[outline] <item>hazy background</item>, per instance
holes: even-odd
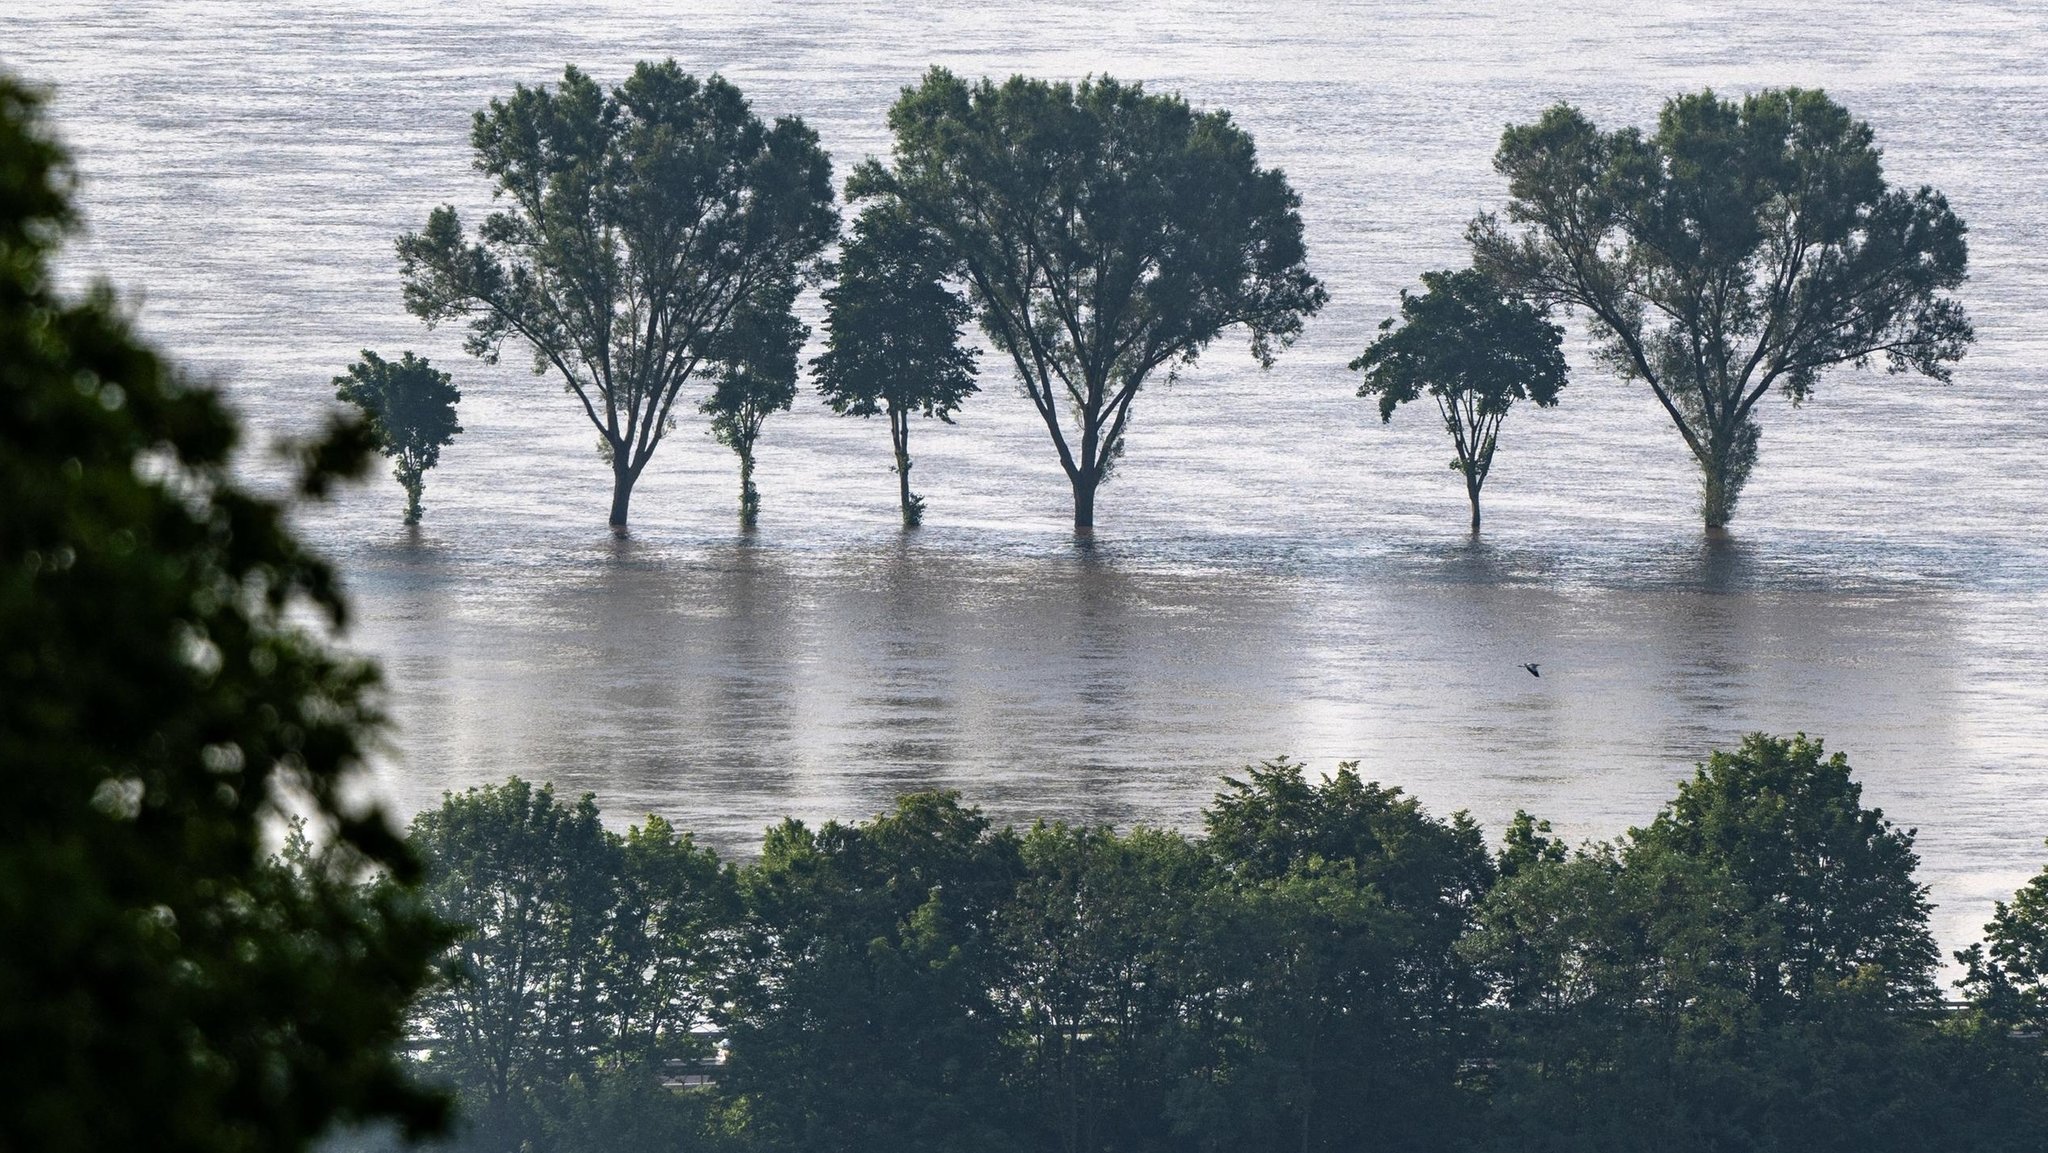
[[[263,441],[312,425],[357,349],[418,350],[457,375],[466,430],[429,479],[425,530],[408,536],[387,480],[307,518],[306,531],[343,565],[359,607],[352,642],[384,659],[400,730],[377,786],[406,814],[453,789],[518,773],[597,793],[615,821],[655,809],[737,851],[779,816],[864,818],[906,787],[955,786],[1002,817],[1187,824],[1226,770],[1285,752],[1323,768],[1352,757],[1443,813],[1466,807],[1491,827],[1526,806],[1575,836],[1609,836],[1649,817],[1696,758],[1752,729],[1814,731],[1851,755],[1871,801],[1916,827],[1944,943],[1958,945],[2048,853],[2048,545],[2042,542],[2048,290],[2048,10],[2036,3],[1598,4],[805,4],[770,2],[663,5],[33,4],[0,12],[0,64],[56,87],[55,112],[84,174],[88,228],[68,267],[124,286],[149,333],[230,392]],[[1312,266],[1332,292],[1328,309],[1268,374],[1229,336],[1178,382],[1139,399],[1127,460],[1101,497],[1096,548],[1072,544],[1067,488],[1036,418],[996,359],[956,427],[919,427],[913,444],[929,525],[910,538],[898,530],[884,425],[834,418],[807,393],[764,436],[761,530],[737,534],[735,458],[689,422],[663,447],[635,495],[631,541],[605,532],[609,476],[573,403],[514,354],[494,368],[464,358],[454,332],[426,333],[400,309],[392,239],[446,201],[475,217],[489,202],[466,149],[469,114],[516,83],[552,81],[569,61],[612,83],[637,59],[669,57],[738,82],[763,115],[800,114],[819,130],[839,172],[886,147],[884,109],[931,62],[972,75],[1113,73],[1231,110],[1304,196]],[[1854,370],[1828,376],[1804,411],[1768,403],[1762,455],[1728,543],[1702,540],[1693,467],[1654,401],[1577,360],[1562,408],[1511,417],[1475,544],[1441,431],[1423,408],[1382,427],[1345,366],[1419,271],[1463,262],[1462,225],[1504,195],[1489,159],[1502,126],[1567,98],[1603,124],[1649,123],[1668,94],[1821,85],[1875,126],[1893,181],[1937,185],[1971,226],[1972,279],[1964,294],[1981,338],[1951,386]]]

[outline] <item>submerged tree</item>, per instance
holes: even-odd
[[[1463,476],[1471,509],[1471,532],[1481,529],[1480,495],[1492,463],[1502,422],[1515,401],[1530,400],[1543,407],[1554,406],[1567,378],[1559,329],[1528,303],[1505,295],[1497,280],[1478,270],[1424,272],[1424,294],[1401,293],[1402,327],[1390,317],[1380,325],[1381,335],[1349,367],[1367,374],[1357,393],[1361,397],[1377,396],[1383,421],[1390,421],[1397,406],[1431,394],[1455,446],[1451,467]]]
[[[714,391],[699,406],[711,419],[711,434],[737,454],[740,461],[740,520],[743,527],[753,529],[758,519],[759,496],[753,479],[755,445],[768,416],[791,407],[796,391],[799,352],[810,330],[790,312],[797,292],[794,283],[783,281],[766,284],[741,306],[718,342]]]
[[[455,414],[461,393],[452,384],[449,374],[433,369],[428,361],[406,350],[398,362],[388,362],[365,348],[360,362],[350,365],[345,375],[334,378],[338,399],[354,404],[366,414],[378,439],[380,451],[393,459],[393,475],[407,493],[404,523],[415,526],[421,519],[425,471],[437,465],[439,451],[462,431]]]
[[[959,345],[962,329],[972,313],[966,301],[945,283],[950,267],[940,236],[908,219],[896,204],[877,203],[861,214],[837,264],[837,283],[825,290],[827,349],[812,362],[821,396],[840,415],[867,417],[882,413],[888,416],[904,526],[920,525],[925,502],[910,489],[910,429],[912,416],[935,417],[948,423],[967,396],[975,392],[976,351]]]
[[[795,117],[763,125],[734,86],[715,75],[701,83],[671,62],[639,64],[627,82],[608,93],[572,66],[556,89],[522,87],[476,114],[472,136],[477,165],[508,205],[487,218],[472,244],[452,206],[433,210],[424,229],[397,241],[407,307],[431,325],[451,318],[469,318],[468,351],[490,362],[510,336],[530,346],[535,374],[557,373],[595,429],[614,477],[610,525],[624,529],[633,486],[674,421],[676,397],[707,363],[719,363],[748,304],[807,273],[837,229],[829,162],[813,131]]]
[[[356,802],[364,759],[383,731],[377,671],[325,642],[348,618],[334,575],[290,530],[288,507],[238,485],[232,462],[242,430],[217,392],[188,383],[133,334],[109,288],[68,300],[52,287],[53,250],[73,224],[69,165],[42,122],[38,97],[0,76],[0,521],[0,755],[9,791],[0,813],[0,1150],[305,1150],[334,1122],[396,1119],[419,1131],[435,1125],[441,1103],[412,1083],[395,1055],[409,1001],[447,937],[412,893],[413,862],[380,811]],[[297,493],[313,497],[368,466],[371,434],[347,422],[303,452]],[[302,846],[289,867],[271,861],[264,839],[293,808],[310,818],[321,847]]]
[[[1326,293],[1306,268],[1298,196],[1277,169],[1259,168],[1252,139],[1223,111],[1197,112],[1178,96],[1159,96],[1103,76],[1074,85],[1015,77],[999,86],[985,79],[974,87],[936,67],[890,109],[894,164],[865,163],[849,183],[848,196],[890,201],[939,234],[964,274],[983,328],[996,347],[1010,355],[1026,393],[1044,422],[1072,487],[1076,531],[1092,531],[1096,491],[1123,453],[1132,403],[1155,371],[1187,368],[1225,328],[1244,327],[1255,359],[1266,367],[1324,301]]]
[[[1494,164],[1510,181],[1508,224],[1484,214],[1469,229],[1477,263],[1520,294],[1586,311],[1603,360],[1623,376],[1647,383],[1702,468],[1704,520],[1709,530],[1726,526],[1755,459],[1759,434],[1755,406],[1775,388],[1796,405],[1808,398],[1826,368],[1884,358],[1890,373],[1914,371],[1944,382],[1974,334],[1953,296],[1967,269],[1965,227],[1936,190],[1888,187],[1870,127],[1817,90],[1784,89],[1759,91],[1738,104],[1705,92],[1669,100],[1651,136],[1630,127],[1603,133],[1575,108],[1561,104],[1505,133]]]

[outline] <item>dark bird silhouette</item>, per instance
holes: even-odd
[[[1523,663],[1520,667],[1524,668],[1533,676],[1540,678],[1539,663],[1529,662],[1531,663]]]

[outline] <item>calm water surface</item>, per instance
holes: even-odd
[[[229,391],[265,439],[310,425],[357,348],[418,349],[459,374],[466,431],[429,482],[427,528],[408,536],[389,484],[307,517],[306,530],[346,567],[359,607],[351,641],[384,660],[400,730],[377,786],[407,813],[455,788],[519,773],[598,792],[614,818],[655,809],[737,851],[780,815],[864,817],[906,787],[955,786],[1002,817],[1189,823],[1222,773],[1255,758],[1355,759],[1444,812],[1464,807],[1493,826],[1527,806],[1576,836],[1610,836],[1650,815],[1695,758],[1751,729],[1814,731],[1851,755],[1871,799],[1920,835],[1943,938],[1956,945],[2043,859],[2048,819],[2048,546],[2042,539],[2048,433],[2048,7],[2035,3],[1206,3],[518,5],[16,3],[0,9],[0,63],[47,83],[85,176],[89,229],[70,266],[126,285],[147,330]],[[997,362],[957,427],[917,432],[930,526],[911,537],[896,528],[884,430],[805,403],[771,423],[761,457],[762,529],[737,534],[733,458],[692,426],[671,437],[638,492],[630,541],[605,533],[607,474],[568,398],[515,363],[482,367],[402,313],[390,242],[444,201],[478,213],[488,199],[464,152],[470,112],[573,61],[612,81],[639,58],[668,56],[737,81],[762,113],[806,116],[844,170],[885,146],[883,110],[932,61],[970,75],[1111,73],[1231,109],[1305,196],[1312,260],[1332,303],[1272,373],[1258,373],[1236,340],[1140,401],[1125,469],[1103,495],[1098,544],[1079,550],[1065,530],[1067,492],[1042,431]],[[1799,412],[1776,402],[1733,539],[1709,545],[1696,527],[1694,476],[1654,402],[1584,362],[1560,410],[1514,416],[1475,544],[1440,434],[1419,410],[1383,428],[1344,367],[1416,272],[1460,261],[1462,223],[1503,196],[1488,161],[1502,125],[1562,97],[1606,123],[1647,123],[1671,92],[1822,85],[1875,125],[1893,180],[1940,186],[1971,225],[1977,346],[1951,385],[1841,371]]]

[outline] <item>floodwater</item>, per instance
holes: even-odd
[[[429,481],[427,526],[409,535],[388,482],[306,515],[305,531],[342,564],[358,606],[350,642],[383,660],[399,729],[376,786],[402,813],[515,772],[596,793],[615,820],[655,809],[737,852],[780,816],[863,818],[909,787],[953,786],[1000,817],[1187,824],[1229,769],[1285,753],[1324,769],[1339,760],[1494,826],[1525,806],[1577,837],[1606,837],[1647,819],[1694,760],[1750,730],[1810,731],[1850,754],[1870,799],[1919,835],[1943,941],[1956,946],[2048,855],[2048,542],[2048,324],[2048,7],[2035,2],[1347,3],[695,3],[683,6],[15,2],[0,10],[0,63],[47,85],[84,177],[89,231],[71,252],[70,276],[107,275],[128,290],[146,330],[229,392],[265,440],[312,425],[356,349],[417,349],[458,374],[466,430]],[[835,417],[810,397],[769,425],[759,471],[766,504],[758,533],[736,532],[734,459],[689,422],[663,447],[636,496],[630,540],[605,531],[608,475],[571,400],[512,355],[495,368],[465,359],[452,332],[426,333],[400,309],[391,240],[445,201],[477,214],[488,198],[464,151],[469,115],[490,98],[574,64],[614,81],[637,59],[673,56],[689,71],[723,71],[767,114],[802,114],[845,169],[886,147],[882,116],[898,89],[935,61],[969,75],[1110,73],[1231,110],[1304,196],[1312,263],[1332,303],[1269,374],[1226,338],[1178,381],[1142,396],[1122,473],[1103,491],[1094,546],[1071,540],[1065,485],[1034,416],[996,360],[958,425],[916,431],[928,528],[897,528],[884,427]],[[1821,85],[1876,127],[1892,180],[1939,186],[1971,226],[1972,278],[1964,294],[1981,339],[1951,384],[1837,371],[1803,410],[1769,404],[1762,455],[1730,540],[1704,540],[1682,446],[1650,400],[1579,357],[1561,408],[1511,417],[1476,542],[1439,432],[1419,409],[1383,427],[1344,367],[1418,272],[1459,262],[1462,224],[1504,193],[1488,161],[1502,125],[1568,98],[1604,124],[1648,122],[1675,91]]]

